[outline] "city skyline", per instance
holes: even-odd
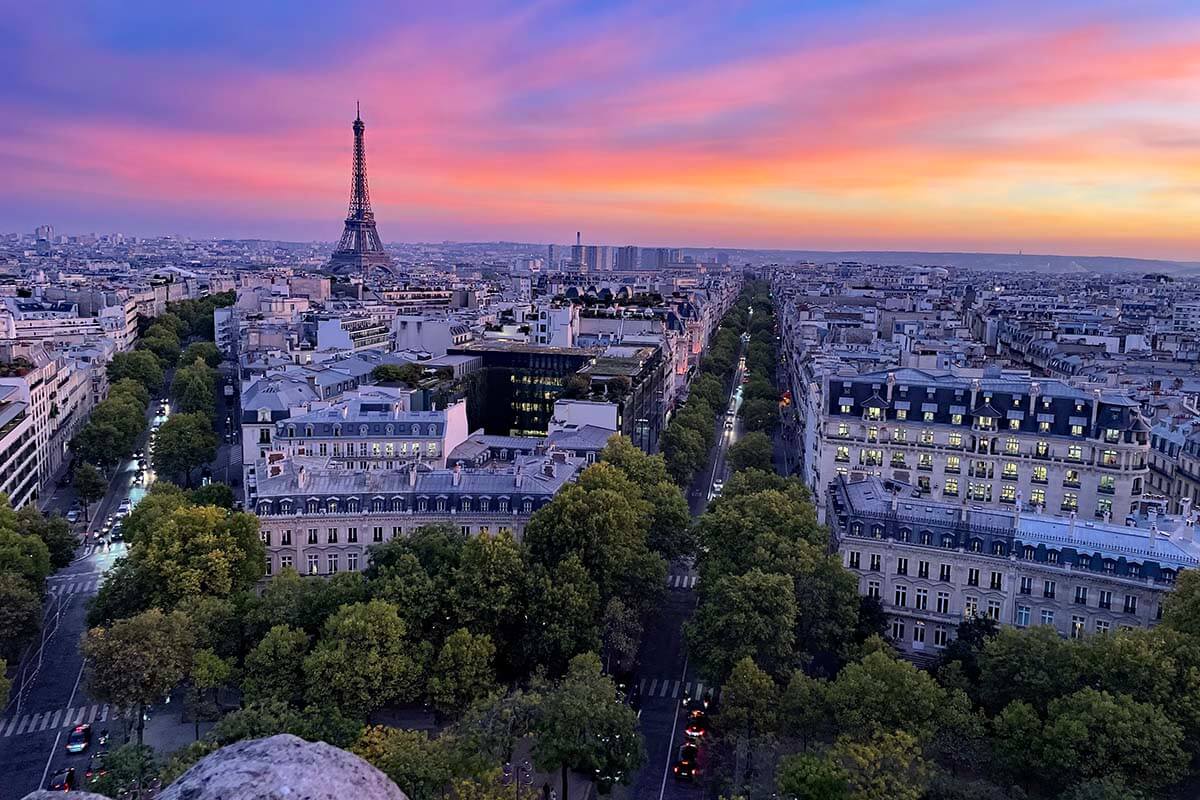
[[[1154,3],[1130,12],[1115,4],[990,4],[965,10],[940,3],[786,7],[679,6],[649,12],[634,5],[507,7],[465,2],[407,13],[403,22],[370,2],[333,10],[282,7],[180,9],[140,3],[99,4],[57,15],[54,27],[38,23],[46,9],[17,11],[3,28],[12,46],[0,59],[8,76],[0,90],[1,228],[23,230],[48,221],[58,228],[307,241],[337,239],[350,152],[344,125],[358,99],[370,129],[373,205],[390,241],[566,241],[581,227],[590,242],[829,250],[949,250],[1113,255],[1184,260],[1200,259],[1198,168],[1200,19],[1182,3]]]

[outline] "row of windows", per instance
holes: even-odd
[[[919,471],[932,471],[934,467],[933,453],[924,452],[916,453],[916,462],[910,465],[906,451],[897,450],[891,452],[887,461],[889,466],[906,469],[913,465]],[[995,478],[995,460],[968,459],[967,472],[970,477]],[[883,466],[885,462],[884,450],[877,448],[860,448],[858,452],[857,463],[863,466]],[[943,475],[957,475],[963,472],[963,458],[957,455],[948,455],[943,469]],[[1001,477],[1007,480],[1018,480],[1020,476],[1020,462],[1006,461],[1000,464]],[[1029,474],[1031,482],[1049,484],[1049,471],[1046,465],[1034,464]],[[1115,450],[1105,450],[1100,454],[1099,466],[1115,468],[1120,466],[1119,456]],[[852,459],[852,448],[848,445],[836,445],[834,452],[834,461],[840,463],[849,463]],[[1077,469],[1069,468],[1064,471],[1064,486],[1080,486],[1080,474]],[[1077,445],[1072,445],[1069,449],[1068,460],[1083,463],[1082,449]],[[1115,486],[1115,476],[1104,475],[1100,485],[1110,487]],[[1018,454],[1016,449],[1007,451],[1008,456]],[[1046,442],[1039,442],[1039,453]]]
[[[278,502],[278,514],[289,515],[294,513],[323,514],[371,512],[375,513],[396,512],[408,512],[408,499],[401,497],[394,497],[389,500],[382,498],[374,498],[366,504],[356,497],[343,501],[336,498],[325,500],[309,499],[304,503],[302,512],[296,510],[296,505],[290,498]],[[508,513],[510,509],[510,498],[504,497],[495,499],[487,497],[474,498],[462,497],[455,502],[446,497],[427,498],[418,497],[412,507],[417,512],[435,511],[444,513],[451,507],[463,512]],[[257,512],[258,516],[270,516],[276,513],[274,504],[264,499],[258,505]],[[524,498],[518,507],[523,514],[532,513],[534,502],[531,498]]]
[[[334,424],[332,436],[339,437],[345,435],[351,435],[354,431],[353,425],[347,430],[340,424]],[[393,436],[406,426],[402,425],[387,424],[382,431],[382,435]],[[436,424],[428,424],[425,430],[427,436],[438,436],[438,428]],[[421,424],[413,423],[408,429],[412,436],[421,436]],[[295,425],[287,425],[287,438],[297,438],[297,429]],[[364,437],[369,435],[369,425],[358,425],[357,434]],[[309,438],[314,437],[314,427],[310,425],[305,425],[303,432],[304,437]],[[380,433],[377,427],[375,433]]]
[[[892,619],[890,630],[892,640],[898,643],[906,641],[907,626],[905,619]],[[1079,638],[1088,632],[1086,618],[1076,615],[1072,615],[1070,634],[1071,638]],[[915,645],[922,645],[926,640],[926,622],[918,620],[913,622],[911,642]],[[949,641],[948,628],[939,625],[934,628],[933,645],[942,649]],[[1028,627],[1031,623],[1031,610],[1027,607],[1022,606],[1017,608],[1017,626]],[[1093,622],[1093,631],[1101,636],[1111,632],[1111,622],[1098,619]],[[1051,610],[1042,610],[1040,616],[1040,624],[1053,627],[1055,623],[1055,613]],[[1120,630],[1132,630],[1133,626],[1121,625]]]
[[[325,528],[324,544],[341,544],[342,529],[334,527]],[[293,530],[284,528],[278,534],[278,546],[284,547],[293,545]],[[384,543],[385,528],[381,526],[371,526],[369,543]],[[310,545],[321,544],[320,528],[307,528],[306,533],[306,543]],[[349,544],[360,543],[359,527],[347,527],[345,531],[345,542]],[[264,529],[260,531],[260,538],[266,547],[274,546],[275,540],[272,530]],[[391,526],[391,539],[399,538],[404,535],[404,528],[400,526]],[[497,530],[501,536],[511,534],[511,528],[507,526],[499,526]],[[489,525],[478,526],[478,534],[487,536],[490,532]],[[464,535],[470,535],[472,526],[460,526]],[[364,528],[363,541],[367,535]],[[298,528],[297,537],[302,532]]]
[[[358,442],[357,456],[378,458],[409,457],[419,458],[422,454],[422,444],[418,442],[409,443],[408,441],[397,442],[376,443]],[[346,443],[344,450],[341,443],[334,442],[331,448],[327,442],[317,442],[316,453],[321,456],[352,457],[356,455],[354,443]],[[439,450],[439,443],[430,442],[425,445],[425,457],[437,458]],[[306,454],[308,450],[307,444],[303,439],[295,443],[295,449],[301,454]]]
[[[1062,557],[1059,551],[1047,548],[1044,552],[1045,563],[1054,565],[1069,563],[1073,568],[1113,575],[1118,574],[1118,563],[1115,559],[1094,557],[1086,553],[1077,553],[1072,561]],[[1033,545],[1011,546],[1001,539],[991,542],[990,555],[1005,557],[1011,554],[1022,560],[1036,561],[1039,549]],[[1142,568],[1140,564],[1126,561],[1123,577],[1142,578]],[[941,534],[939,546],[945,549],[957,549],[960,541],[952,534]],[[983,553],[984,541],[978,537],[967,540],[964,547],[968,552]],[[1157,580],[1168,583],[1174,583],[1178,571],[1164,568],[1160,570]],[[925,530],[918,533],[918,543],[927,546],[934,546],[933,532]],[[860,568],[861,553],[852,549],[849,553],[849,564],[854,568]],[[912,531],[903,527],[895,541],[912,543]],[[860,537],[864,536],[862,523],[856,522],[849,527],[852,536]],[[872,538],[883,539],[883,525],[873,525],[871,532]],[[871,565],[879,564],[879,554],[869,554]],[[898,557],[898,563],[903,561],[907,570],[908,557]],[[920,560],[918,570],[923,566],[927,569],[928,563]],[[871,570],[878,570],[877,566],[871,566]]]
[[[998,418],[986,415],[972,415],[972,428],[994,431],[1000,430],[1002,426],[1015,431],[1022,430],[1023,419],[1008,419],[1002,423]],[[893,417],[889,417],[884,408],[876,407],[864,408],[861,415],[863,420],[882,422],[890,418],[900,421],[910,420],[909,411],[905,409],[896,409]],[[1117,428],[1105,428],[1103,434],[1104,442],[1117,443],[1121,441],[1121,431]],[[1080,437],[1087,435],[1086,425],[1073,422],[1069,424],[1070,435]],[[1049,434],[1053,428],[1053,421],[1040,419],[1037,422],[1037,431]],[[921,411],[919,420],[926,423],[935,423],[937,415],[935,411]],[[964,425],[965,414],[953,412],[950,416],[950,425]],[[853,414],[853,404],[840,403],[838,407],[839,413],[846,415]],[[1082,409],[1077,409],[1077,413],[1084,413]],[[914,413],[912,419],[919,419]]]

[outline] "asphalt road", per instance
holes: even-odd
[[[684,736],[682,706],[685,699],[709,693],[713,689],[698,678],[688,661],[682,628],[696,608],[695,586],[697,577],[690,560],[679,560],[670,566],[667,594],[656,615],[648,622],[640,655],[637,679],[642,695],[640,725],[647,753],[646,763],[630,783],[628,796],[637,800],[698,800],[705,795],[703,782],[687,783],[676,780],[671,771]],[[715,421],[716,439],[704,469],[697,475],[687,497],[692,516],[699,516],[707,506],[714,481],[726,477],[726,457],[729,447],[743,436],[742,418],[738,415],[733,431],[724,428],[725,412],[731,403],[740,408],[743,367],[736,370],[726,406]]]
[[[145,493],[145,486],[133,484],[137,464],[127,458],[116,468],[106,495],[96,504],[86,531],[78,524],[83,540],[74,562],[47,579],[44,623],[40,638],[28,649],[17,670],[9,702],[0,715],[0,794],[0,800],[16,800],[45,785],[48,776],[60,768],[75,767],[80,782],[95,744],[83,754],[68,754],[64,744],[73,724],[91,722],[95,734],[106,727],[115,732],[122,727],[111,708],[88,697],[82,679],[84,662],[78,646],[86,627],[87,600],[96,594],[105,573],[126,550],[123,542],[97,545],[91,535],[127,496],[136,504]],[[54,493],[43,507],[48,512],[65,513],[73,501],[73,493],[65,488]],[[153,480],[153,472],[146,472],[147,480]],[[144,449],[145,435],[138,443]],[[151,414],[158,410],[155,402]]]

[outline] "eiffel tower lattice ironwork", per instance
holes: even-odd
[[[354,144],[352,179],[350,203],[343,233],[337,248],[331,256],[329,267],[332,272],[344,274],[362,272],[364,276],[371,267],[390,267],[392,263],[382,244],[370,204],[367,178],[364,134],[365,126],[356,107],[356,118],[353,124]]]

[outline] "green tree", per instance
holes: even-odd
[[[752,398],[745,401],[742,406],[742,414],[746,428],[750,431],[760,431],[766,433],[772,432],[778,423],[779,419],[778,404],[773,400],[758,398]]]
[[[5,659],[0,656],[0,702],[6,705],[11,691],[11,682],[7,677],[7,663]]]
[[[773,470],[773,446],[770,437],[760,431],[755,431],[747,434],[730,448],[728,454],[728,461],[732,469],[736,471],[747,469],[757,469],[768,471]]]
[[[110,625],[116,620],[132,617],[150,608],[158,588],[149,572],[128,557],[122,557],[117,559],[104,577],[97,594],[90,602],[87,617],[88,625],[93,627]]]
[[[251,703],[238,710],[224,716],[210,732],[209,737],[215,744],[222,746],[246,739],[262,738],[279,733],[288,733],[310,741],[324,741],[338,748],[349,748],[358,738],[363,729],[361,720],[350,717],[333,705],[309,706],[301,710],[279,701]]]
[[[152,396],[162,389],[163,382],[163,368],[159,361],[152,353],[141,350],[115,354],[107,368],[108,378],[111,386],[126,378],[139,382]]]
[[[794,631],[797,612],[791,579],[784,575],[769,574],[754,569],[742,575],[729,575],[701,584],[701,597],[694,617],[685,630],[691,652],[704,673],[715,681],[723,681],[738,661],[749,656],[773,674],[783,674],[791,670],[794,657]]]
[[[369,567],[370,578],[368,588],[370,598],[388,601],[398,607],[406,628],[413,637],[425,638],[430,631],[434,620],[444,620],[450,615],[442,610],[447,599],[412,552],[404,552],[389,560],[385,567]],[[500,600],[501,612],[504,607],[504,601]]]
[[[782,730],[798,737],[803,748],[807,750],[810,743],[823,737],[832,730],[833,713],[829,701],[829,681],[807,675],[801,670],[795,670],[783,694],[780,706],[781,726]]]
[[[710,374],[702,374],[693,381],[689,389],[689,396],[697,397],[703,400],[712,408],[720,408],[724,406],[728,398],[727,393],[720,379]]]
[[[131,378],[123,378],[109,385],[108,398],[123,397],[133,399],[145,411],[150,406],[151,394],[143,384]]]
[[[194,738],[198,741],[200,737],[199,727],[202,715],[210,716],[215,707],[215,702],[209,702],[209,692],[215,693],[220,687],[227,685],[232,675],[232,665],[209,649],[199,649],[194,652],[192,664],[188,674],[189,697],[194,723]]]
[[[298,705],[304,693],[304,680],[303,663],[309,647],[308,637],[303,631],[284,625],[278,625],[271,628],[246,656],[243,670],[242,689],[246,702],[255,703],[278,701]]]
[[[573,657],[563,679],[542,695],[534,725],[533,757],[540,770],[559,768],[562,774],[563,800],[569,800],[567,774],[571,769],[596,777],[602,793],[616,783],[626,783],[631,774],[641,766],[645,756],[635,713],[623,704],[614,702],[616,687],[602,672],[600,660],[593,652]]]
[[[121,708],[137,708],[138,746],[143,745],[144,707],[157,702],[182,682],[192,664],[194,636],[187,616],[177,612],[166,614],[154,608],[134,617],[117,621],[107,628],[92,628],[85,634],[81,649],[85,657],[88,693],[93,699]]]
[[[210,463],[215,457],[218,439],[212,428],[210,419],[202,414],[181,413],[172,415],[159,429],[154,457],[155,470],[170,476],[182,477],[185,484],[190,486],[192,473],[196,468]]]
[[[221,353],[216,344],[210,341],[199,341],[189,344],[180,358],[180,363],[191,364],[199,359],[212,368],[218,367],[222,359]]]
[[[75,469],[73,479],[73,487],[83,504],[85,522],[90,521],[90,504],[95,501],[101,499],[107,491],[108,483],[97,467],[90,463],[85,462],[79,464]]]
[[[919,743],[915,737],[903,730],[891,733],[877,732],[864,741],[842,736],[829,753],[830,760],[846,774],[852,800],[920,800],[929,778],[928,766],[922,758]]]
[[[601,610],[599,590],[577,555],[570,555],[552,572],[539,564],[530,569],[528,579],[528,606],[529,624],[525,627],[524,643],[521,650],[526,659],[525,666],[531,669],[540,665],[553,672],[559,672],[573,655],[598,647],[600,632],[597,622]]]
[[[180,354],[179,340],[160,335],[158,336],[146,337],[139,339],[136,345],[137,351],[151,353],[160,364],[163,369],[169,368],[175,364]],[[164,329],[157,329],[160,334]]]
[[[203,506],[212,506],[232,510],[235,504],[235,497],[232,487],[222,482],[212,482],[193,490],[190,494],[190,500],[194,505]]]
[[[668,470],[676,483],[686,487],[691,481],[696,472],[703,466],[707,458],[707,446],[702,435],[690,429],[676,419],[667,426],[663,435],[661,444]]]
[[[1178,575],[1174,590],[1167,594],[1163,601],[1163,625],[1183,633],[1200,637],[1200,572],[1193,570],[1184,570]]]
[[[125,519],[123,525],[124,540],[132,547],[149,536],[152,531],[163,525],[174,512],[188,506],[188,495],[179,487],[164,480],[159,480],[152,483],[148,491]]]
[[[375,600],[342,607],[326,621],[321,639],[304,661],[304,669],[310,702],[317,704],[327,700],[360,718],[389,703],[409,701],[417,696],[423,658],[419,653],[419,648],[407,639],[404,624],[395,605]]]
[[[916,669],[913,665],[883,652],[872,652],[859,662],[846,666],[830,686],[829,699],[835,715],[843,731],[858,736],[879,732],[908,731],[921,743],[929,742],[935,732],[947,701],[946,693],[929,674]]]
[[[591,380],[590,376],[576,373],[567,377],[564,381],[560,396],[569,399],[582,399],[589,396],[591,392]]]
[[[215,413],[216,371],[206,365],[202,359],[198,359],[177,369],[172,380],[171,393],[175,399],[179,412],[201,414],[211,419]]]
[[[157,596],[164,607],[172,607],[185,597],[206,596],[224,597],[250,587],[261,577],[265,560],[265,548],[259,536],[257,517],[246,513],[232,513],[211,506],[185,507],[177,509],[138,539],[132,557],[152,578],[158,589]]]
[[[386,774],[396,785],[404,787],[405,794],[412,800],[442,800],[446,788],[454,776],[449,749],[441,739],[432,739],[426,731],[407,730],[374,725],[364,730],[350,750]]]
[[[496,688],[496,679],[494,666],[496,650],[491,638],[485,634],[476,635],[461,627],[447,637],[433,665],[429,681],[429,692],[434,705],[441,712],[451,714],[460,712],[473,703],[486,696]]]
[[[1042,712],[1049,701],[1070,692],[1076,684],[1074,646],[1061,638],[1051,626],[1038,626],[1027,629],[1005,628],[987,641],[978,657],[980,699],[985,709],[994,714],[1016,700],[1028,702]]]
[[[797,754],[784,757],[780,762],[777,774],[777,785],[780,793],[787,800],[849,800],[848,776],[840,766],[823,757],[807,754]]]
[[[489,634],[493,642],[508,640],[519,625],[524,613],[523,583],[525,567],[520,546],[509,533],[497,535],[481,535],[467,540],[461,546],[448,589],[442,596],[449,596],[449,606],[453,609],[457,624],[475,633]]]
[[[8,572],[19,576],[25,580],[29,586],[40,593],[44,580],[50,572],[51,565],[49,549],[41,539],[35,536],[24,536],[10,529],[0,528],[0,573]]]
[[[1154,790],[1170,785],[1184,776],[1190,758],[1183,748],[1183,735],[1179,726],[1172,722],[1161,708],[1137,701],[1130,697],[1086,688],[1050,701],[1039,748],[1041,762],[1048,771],[1073,779],[1118,777],[1129,785]]]
[[[691,517],[685,498],[673,481],[664,458],[658,455],[652,456],[635,447],[629,438],[617,435],[611,438],[601,454],[601,460],[614,466],[626,476],[649,507],[649,527],[647,531],[647,545],[655,552],[668,560],[693,552],[694,542],[690,534]]]
[[[736,663],[721,690],[721,706],[718,724],[721,729],[748,740],[772,731],[777,727],[780,696],[778,688],[771,676],[759,668],[751,657],[744,657]]]
[[[104,760],[105,772],[93,783],[86,786],[86,791],[109,797],[127,796],[132,785],[157,772],[157,761],[152,747],[131,743],[127,743],[111,752]]]
[[[46,545],[50,557],[51,571],[56,571],[68,565],[73,561],[76,549],[79,543],[65,519],[59,516],[45,518],[35,504],[28,504],[17,512],[17,529],[20,534],[37,537]]]
[[[824,555],[811,558],[800,559],[792,570],[797,609],[796,624],[796,646],[810,656],[828,654],[842,658],[846,657],[852,644],[861,606],[857,589],[858,579],[843,567],[840,557],[836,555]]]
[[[618,598],[610,598],[604,610],[602,635],[605,671],[609,673],[624,671],[631,668],[641,642],[643,626],[639,615]]]
[[[28,581],[13,573],[0,572],[0,658],[15,658],[19,653],[21,648],[40,628],[42,613],[40,596],[30,585]],[[0,700],[6,699],[6,694],[0,693]]]

